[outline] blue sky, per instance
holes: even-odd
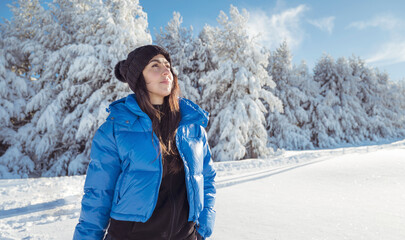
[[[362,1],[347,0],[333,1],[309,0],[305,1],[283,0],[274,1],[236,0],[215,0],[197,1],[175,0],[170,1],[152,0],[139,0],[148,16],[149,27],[153,38],[160,27],[164,27],[172,17],[174,11],[179,12],[183,18],[183,27],[193,26],[195,36],[206,24],[217,26],[216,19],[222,9],[227,15],[231,4],[240,10],[245,9],[249,12],[250,16],[249,24],[250,34],[261,33],[261,42],[273,51],[285,38],[292,51],[294,63],[305,60],[311,69],[324,52],[332,55],[335,59],[339,57],[349,57],[354,54],[366,60],[368,65],[377,67],[382,71],[386,70],[390,75],[392,80],[396,81],[405,79],[405,14],[405,1],[396,0],[374,1],[376,0]],[[11,0],[1,0],[0,7],[0,16],[10,18],[11,14],[5,5],[12,2]]]

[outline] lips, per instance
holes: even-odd
[[[172,82],[170,80],[166,79],[161,82],[161,83],[165,84],[169,84]]]

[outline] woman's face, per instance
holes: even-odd
[[[149,93],[150,100],[152,104],[163,104],[163,100],[165,96],[167,96],[171,93],[173,82],[173,75],[170,69],[170,64],[162,54],[158,54],[150,60],[142,72],[145,79],[147,89]]]

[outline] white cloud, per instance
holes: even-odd
[[[382,15],[380,14],[367,21],[363,21],[353,22],[346,27],[349,28],[355,28],[360,30],[364,30],[368,28],[379,28],[385,32],[389,36],[389,40],[382,44],[375,52],[370,54],[371,56],[366,59],[367,62],[376,64],[380,67],[405,62],[405,23],[403,20],[396,17],[388,14]]]
[[[317,27],[323,31],[325,31],[331,34],[333,30],[335,17],[334,16],[330,16],[325,18],[317,19],[308,20],[309,23]]]
[[[405,40],[401,41],[393,41],[385,43],[377,52],[370,57],[366,59],[367,62],[372,63],[377,63],[381,66],[391,65],[396,63],[405,62]]]
[[[371,27],[376,27],[380,28],[384,30],[394,30],[397,28],[402,26],[402,21],[399,19],[391,15],[382,15],[376,16],[373,18],[367,21],[361,21],[353,22],[346,27],[349,28],[356,28],[360,30],[362,30]]]
[[[303,13],[309,8],[305,5],[300,5],[295,8],[288,9],[278,14],[274,14],[270,16],[267,13],[260,9],[256,10],[249,10],[248,34],[253,37],[254,36],[258,36],[259,41],[267,47],[273,49],[277,47],[285,40],[291,49],[293,49],[298,46],[299,46],[302,41],[304,36],[304,32],[300,26]]]

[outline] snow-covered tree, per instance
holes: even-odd
[[[295,86],[299,89],[303,97],[300,101],[300,106],[297,113],[295,113],[299,126],[303,129],[305,134],[308,134],[311,140],[312,133],[311,125],[313,121],[313,113],[315,109],[316,100],[319,95],[320,90],[319,83],[313,80],[313,76],[309,71],[306,63],[303,59],[300,64],[293,66],[294,78],[292,78],[292,82],[295,82]],[[313,147],[312,139],[311,143]],[[307,136],[304,137],[307,138]]]
[[[20,140],[26,138],[21,133],[19,129],[31,120],[33,113],[25,111],[27,103],[35,92],[36,85],[32,83],[35,78],[32,73],[37,70],[31,63],[38,59],[33,58],[31,49],[35,49],[42,50],[39,44],[34,43],[28,44],[26,40],[30,41],[34,39],[37,25],[39,21],[44,22],[44,19],[33,17],[36,15],[40,15],[43,11],[37,0],[31,1],[22,1],[18,2],[18,6],[12,6],[11,11],[14,13],[13,22],[7,20],[0,26],[0,132],[0,177],[12,177],[16,175],[27,177],[29,172],[34,169],[34,162],[30,157],[21,153],[23,147],[20,143]],[[44,55],[44,50],[39,52]]]
[[[267,82],[274,88],[275,83],[271,81],[266,69],[268,56],[257,42],[247,34],[247,22],[249,15],[245,8],[240,14],[237,8],[231,5],[230,10],[230,20],[225,13],[221,11],[218,18],[219,27],[213,27],[206,25],[200,34],[200,38],[207,46],[208,50],[211,54],[214,70],[210,71],[202,80],[203,88],[203,107],[211,113],[211,119],[208,133],[214,159],[220,161],[262,157],[267,156],[271,150],[266,146],[267,140],[267,133],[265,127],[265,119],[264,115],[267,111],[261,101],[266,101],[269,105],[271,110],[282,108],[280,100],[263,87]]]
[[[400,106],[399,108],[401,109],[403,113],[403,117],[405,118],[405,78],[403,78],[403,79],[397,82],[393,87],[397,89],[398,93],[398,102]]]
[[[304,63],[298,68],[292,65],[292,56],[285,40],[276,51],[269,57],[269,65],[267,69],[273,80],[276,84],[275,95],[283,102],[284,112],[269,112],[267,119],[267,129],[269,136],[269,145],[274,148],[297,149],[306,149],[314,147],[310,140],[310,129],[302,127],[309,122],[312,104],[311,101],[313,96],[311,92],[315,85],[308,73]]]
[[[12,138],[5,140],[6,144],[10,144],[16,141],[21,148],[17,149],[9,147],[0,159],[0,165],[9,161],[11,155],[21,158],[29,158],[35,164],[33,168],[23,174],[7,166],[10,172],[24,177],[31,176],[47,176],[81,174],[85,172],[89,159],[89,153],[92,136],[108,114],[105,110],[110,102],[127,95],[130,91],[127,85],[115,80],[112,73],[115,65],[118,61],[124,59],[129,52],[138,46],[151,43],[151,37],[147,28],[147,18],[138,1],[128,0],[108,0],[104,1],[94,0],[55,0],[47,10],[33,12],[31,24],[35,31],[29,32],[33,35],[26,39],[23,34],[20,41],[25,47],[21,55],[29,53],[29,69],[28,76],[35,76],[37,80],[33,82],[35,93],[26,105],[24,112],[33,114],[30,122],[20,127],[16,135]],[[27,30],[17,22],[10,21],[5,28],[14,27],[18,32]],[[18,11],[13,13],[15,17],[26,11],[24,1],[20,0]]]
[[[379,72],[378,69],[373,69],[365,65],[364,61],[359,58],[352,57],[349,61],[342,57],[335,62],[330,56],[324,55],[317,64],[314,71],[314,78],[321,86],[321,91],[312,117],[313,123],[313,133],[312,140],[316,146],[323,147],[330,147],[338,144],[345,143],[355,144],[370,140],[375,141],[381,139],[393,138],[404,136],[404,114],[398,102],[399,96],[398,90],[392,84],[389,80],[388,74]]]
[[[313,121],[312,128],[312,141],[315,146],[321,147],[327,147],[334,146],[341,142],[341,140],[344,136],[341,126],[337,118],[337,114],[340,110],[340,99],[338,95],[342,88],[342,80],[337,71],[335,60],[329,55],[324,55],[315,66],[314,73],[314,80],[320,85],[320,93],[318,97],[315,101],[314,111],[312,117]]]
[[[338,89],[337,95],[339,98],[340,104],[340,108],[337,109],[336,116],[341,126],[343,133],[344,137],[341,139],[345,142],[350,143],[358,143],[363,142],[366,138],[367,132],[366,128],[367,124],[367,115],[361,105],[361,102],[357,96],[359,91],[360,79],[352,74],[352,69],[348,61],[343,56],[336,61],[337,72],[342,82],[337,83],[342,85]]]
[[[348,59],[352,70],[352,74],[360,79],[359,89],[357,93],[357,98],[360,100],[362,108],[367,116],[366,127],[365,126],[367,139],[374,141],[382,139],[404,136],[404,120],[405,115],[401,106],[401,96],[403,96],[397,86],[390,81],[388,74],[379,72],[378,69],[372,68],[366,65],[365,61],[358,57],[354,56]]]
[[[390,138],[405,137],[405,122],[404,113],[401,108],[401,104],[399,102],[401,99],[399,90],[396,85],[391,81],[387,72],[380,72],[377,68],[376,70],[377,82],[378,90],[375,92],[379,100],[379,105],[372,108],[372,117],[371,122],[375,123],[379,127],[381,119],[385,126],[385,131],[382,126],[378,128],[374,128],[376,134],[380,134],[382,138]]]
[[[160,33],[156,35],[156,43],[168,50],[171,55],[172,64],[178,73],[179,83],[181,91],[183,96],[199,104],[201,103],[201,95],[202,89],[199,82],[200,77],[211,69],[207,51],[205,46],[202,42],[200,38],[193,36],[193,29],[191,25],[189,29],[182,27],[181,28],[182,18],[178,12],[174,12],[171,20],[165,28],[165,32],[161,27]]]
[[[313,141],[316,146],[323,147],[330,147],[342,143],[359,143],[363,141],[367,138],[367,117],[358,97],[360,79],[354,75],[351,67],[348,61],[342,57],[335,62],[333,58],[328,55],[324,55],[317,64],[314,71],[314,80],[320,84],[320,94],[313,115]]]

